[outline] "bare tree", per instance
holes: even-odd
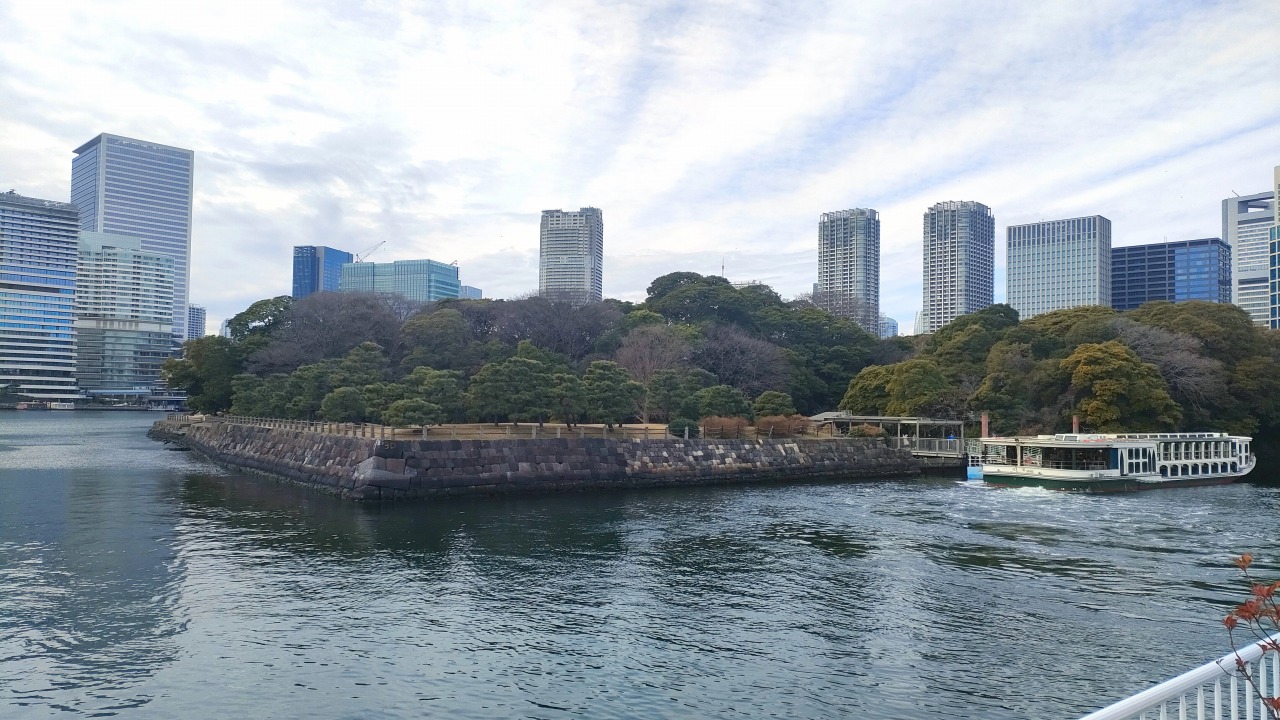
[[[1189,403],[1196,412],[1204,412],[1207,406],[1214,406],[1229,395],[1222,361],[1200,355],[1203,345],[1196,337],[1137,322],[1126,318],[1118,318],[1113,322],[1118,338],[1144,361],[1156,367],[1174,398]]]
[[[646,385],[657,371],[680,368],[688,365],[691,349],[689,344],[674,328],[664,325],[646,325],[634,329],[625,336],[614,358],[617,363],[628,371],[633,379]]]
[[[501,303],[495,323],[494,338],[513,346],[523,340],[528,340],[538,347],[567,356],[574,362],[581,362],[590,355],[600,337],[621,319],[621,313],[614,307],[605,303],[594,303],[578,306],[550,301],[544,298],[530,298],[523,300]]]
[[[694,364],[716,375],[722,383],[731,385],[750,397],[755,397],[767,390],[779,390],[785,387],[787,376],[787,362],[784,350],[776,345],[753,337],[735,328],[727,326],[712,326],[706,331],[703,339],[694,350],[692,357]]]
[[[299,366],[341,356],[365,341],[377,343],[392,357],[398,352],[400,320],[384,298],[375,294],[326,292],[314,294],[293,303],[288,321],[274,333],[269,344],[249,358],[247,365],[250,371],[261,374],[290,372]]]

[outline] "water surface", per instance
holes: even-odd
[[[1226,652],[1221,616],[1243,593],[1229,558],[1252,550],[1268,577],[1280,577],[1279,490],[1256,483],[1103,497],[971,487],[951,479],[595,492],[366,507],[220,469],[143,437],[151,414],[0,413],[0,718],[49,716],[403,718],[427,717],[610,718],[864,717],[1047,718],[1076,716]]]

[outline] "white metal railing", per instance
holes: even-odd
[[[927,438],[887,436],[886,441],[889,446],[919,453],[930,453],[943,454],[958,457],[962,457],[962,441],[958,439]]]
[[[1227,655],[1083,717],[1081,720],[1167,720],[1171,718],[1202,720],[1264,720],[1273,717],[1259,695],[1269,698],[1280,697],[1280,655],[1273,651],[1264,652],[1262,643],[1255,643]],[[1256,690],[1238,669],[1237,661],[1243,661],[1247,671],[1257,685]],[[1279,633],[1268,638],[1268,642],[1280,641]]]

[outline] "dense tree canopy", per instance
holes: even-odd
[[[1026,433],[1060,431],[1078,414],[1086,430],[1141,429],[1223,430],[1254,435],[1260,450],[1280,436],[1280,333],[1259,329],[1235,306],[1206,303],[1152,303],[1124,314],[1106,307],[1083,307],[1049,313],[1021,322],[1010,307],[998,304],[958,319],[930,336],[878,340],[853,322],[804,299],[788,302],[764,284],[735,287],[721,277],[678,271],[653,280],[642,306],[620,301],[574,304],[542,298],[440,302],[417,306],[374,295],[320,293],[296,302],[284,297],[259,301],[231,320],[232,338],[204,338],[186,343],[183,359],[166,362],[165,373],[172,387],[188,390],[192,409],[303,419],[336,416],[420,424],[454,421],[666,422],[717,415],[811,415],[838,407],[860,415],[927,415],[970,419],[987,410],[998,433]]]

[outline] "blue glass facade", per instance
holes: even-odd
[[[423,302],[459,298],[461,290],[458,267],[432,260],[409,260],[387,263],[350,263],[343,266],[340,291],[399,295],[409,300]]]
[[[1182,302],[1192,300],[1226,303],[1231,302],[1231,248],[1218,237],[1193,240],[1112,248],[1112,306],[1119,311],[1134,309],[1146,302],[1161,301]]]
[[[342,265],[354,261],[351,253],[323,246],[294,246],[293,282],[292,297],[297,300],[317,292],[334,292],[338,291],[342,276]]]
[[[72,164],[71,201],[80,211],[80,229],[140,238],[143,252],[163,254],[174,259],[173,333],[178,343],[186,338],[194,160],[192,151],[103,133],[76,149]]]
[[[53,400],[78,398],[75,376],[74,306],[79,219],[75,205],[24,197],[11,191],[0,195],[0,387],[0,391],[30,398]]]

